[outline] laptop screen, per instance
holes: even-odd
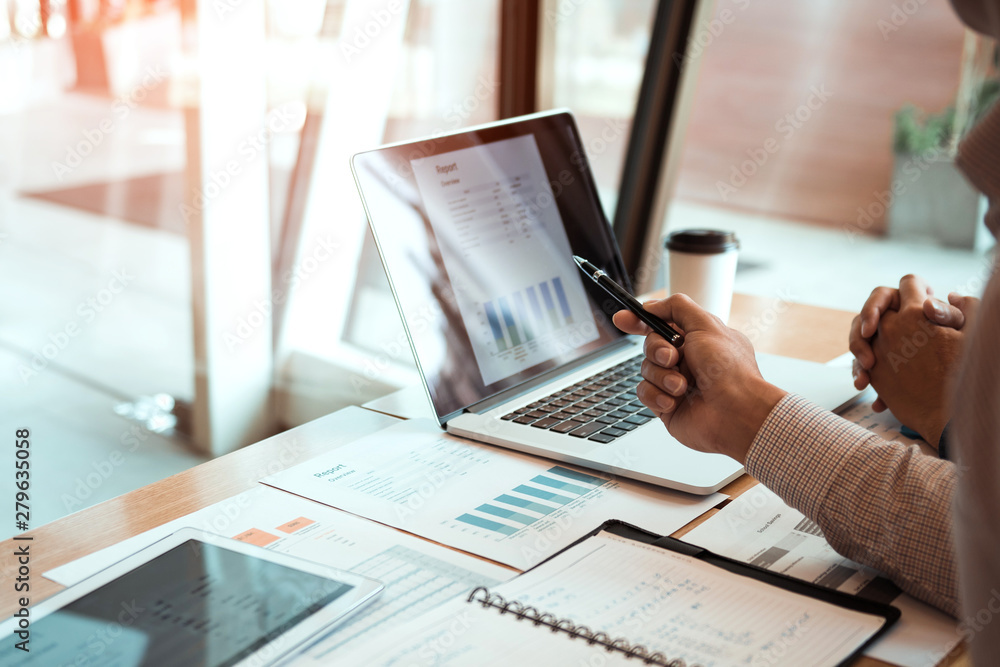
[[[449,135],[385,147],[354,156],[353,168],[386,271],[437,414],[442,421],[465,408],[578,359],[623,337],[609,320],[617,305],[578,270],[571,255],[582,255],[627,287],[627,282],[609,224],[604,215],[575,124],[568,113],[559,111]]]

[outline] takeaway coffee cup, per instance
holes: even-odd
[[[684,293],[705,309],[719,317],[724,322],[728,322],[730,312],[739,246],[735,233],[708,229],[692,229],[673,232],[666,237],[665,252],[669,270],[669,280],[668,289],[671,294]]]

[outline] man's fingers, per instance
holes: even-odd
[[[900,309],[912,305],[919,305],[924,303],[924,302],[932,292],[925,280],[920,277],[913,274],[908,274],[901,279],[899,287],[900,301]]]
[[[867,371],[860,371],[854,378],[854,386],[858,391],[862,391],[870,385],[870,377]]]
[[[676,365],[680,358],[680,352],[659,335],[654,335],[651,329],[630,311],[624,310],[616,312],[613,318],[614,324],[625,333],[647,336],[644,342],[644,353],[646,357],[665,367],[670,367]]]
[[[977,297],[964,296],[957,293],[950,293],[948,296],[949,304],[963,312],[965,325],[975,320],[981,301]]]
[[[637,386],[637,395],[640,401],[648,408],[658,415],[661,419],[672,414],[679,404],[680,399],[672,397],[663,392],[650,382],[644,380]]]
[[[651,362],[648,359],[643,361],[640,372],[643,378],[659,389],[672,396],[681,396],[687,391],[688,385],[687,379],[679,372],[675,370],[669,370]]]
[[[874,412],[879,413],[883,412],[887,410],[887,406],[881,398],[877,398],[873,403],[872,408]]]
[[[963,296],[957,293],[949,293],[947,303],[931,298],[926,299],[923,303],[923,312],[928,319],[938,325],[951,328],[959,331],[974,319],[979,305],[979,298]]]
[[[857,315],[852,322],[849,338],[849,350],[855,357],[857,362],[865,369],[870,369],[874,364],[874,354],[871,349],[870,342],[870,337],[862,335],[862,315]]]
[[[862,308],[860,315],[861,322],[860,333],[863,338],[869,338],[876,333],[879,321],[882,315],[889,310],[899,310],[906,304],[922,304],[933,292],[929,285],[919,276],[910,274],[903,277],[900,281],[899,288],[879,287],[875,288]]]
[[[927,298],[923,304],[923,311],[928,320],[942,326],[958,330],[964,326],[966,320],[964,312],[959,308],[951,304],[942,302],[933,298]]]
[[[650,328],[631,312],[627,310],[620,310],[614,314],[612,320],[616,327],[627,334],[640,335],[645,335],[651,332]]]
[[[675,366],[680,360],[680,352],[659,335],[648,335],[644,342],[644,353],[646,357],[661,366],[667,368]]]
[[[889,310],[898,310],[900,306],[900,295],[898,289],[886,287],[877,287],[872,292],[863,307],[859,316],[860,320],[859,332],[861,337],[869,338],[875,334],[881,315]]]
[[[635,335],[647,335],[653,332],[651,328],[639,319],[635,314],[628,310],[620,310],[613,315],[612,319],[614,324],[623,332]],[[685,327],[675,322],[669,315],[663,315],[664,312],[670,313],[670,308],[662,306],[667,300],[653,300],[643,303],[644,309],[673,325],[683,335]],[[699,308],[695,303],[689,302],[695,309]],[[686,304],[682,304],[684,310],[687,310]],[[709,318],[713,316],[706,314]]]
[[[713,329],[718,327],[720,321],[714,316],[699,306],[685,294],[675,294],[666,299],[650,301],[643,304],[646,310],[669,323],[675,323],[682,331],[686,333],[698,330]]]
[[[852,365],[852,373],[854,381],[854,385],[859,391],[865,389],[870,383],[870,378],[867,370],[862,367],[859,361],[855,359]]]

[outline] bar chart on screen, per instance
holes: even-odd
[[[574,323],[573,313],[561,278],[557,276],[550,280],[526,287],[522,290],[483,303],[482,309],[496,347],[495,354],[501,354],[514,350],[522,345],[560,330]]]
[[[571,244],[537,144],[532,134],[412,160],[411,165],[427,218],[430,224],[484,385],[490,385],[596,341],[600,335],[582,278],[572,260]]]

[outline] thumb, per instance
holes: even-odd
[[[933,298],[927,298],[923,303],[923,311],[928,320],[941,326],[958,330],[962,328],[966,321],[966,316],[964,311],[952,303],[945,303]]]
[[[718,318],[701,307],[685,294],[677,293],[666,299],[648,302],[645,305],[646,310],[666,321],[676,323],[687,335],[694,331],[718,328],[722,323]]]
[[[964,317],[964,322],[963,326],[967,325],[974,321],[980,305],[980,299],[974,297],[961,295],[953,292],[948,295],[948,299],[951,306],[963,313]]]

